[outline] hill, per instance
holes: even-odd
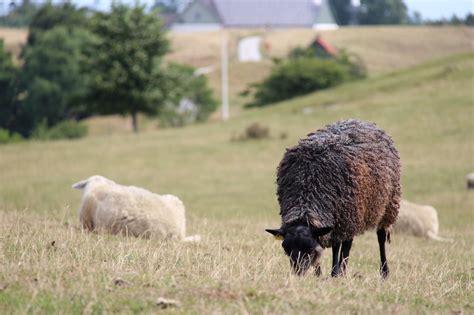
[[[472,284],[474,193],[466,190],[464,176],[473,169],[472,140],[474,54],[470,53],[446,58],[278,104],[270,108],[250,110],[227,122],[135,134],[91,137],[77,141],[35,142],[0,146],[0,221],[0,313],[14,313],[154,313],[160,311],[154,302],[161,296],[182,301],[178,313],[311,313],[316,311],[342,313],[474,313]],[[441,235],[455,239],[454,244],[435,242],[399,235],[394,236],[388,250],[392,273],[389,281],[381,282],[377,271],[379,259],[375,233],[368,233],[355,239],[348,278],[329,279],[330,255],[327,250],[323,262],[323,277],[317,280],[308,274],[304,279],[289,275],[289,265],[280,245],[264,232],[265,228],[278,226],[279,220],[275,191],[275,169],[285,149],[309,132],[336,120],[350,117],[373,121],[393,136],[401,154],[403,195],[414,202],[431,204],[439,210]],[[93,174],[102,174],[122,183],[138,185],[162,193],[172,193],[181,197],[187,208],[189,234],[199,233],[204,237],[200,244],[174,244],[83,233],[78,228],[76,209],[79,204],[80,194],[70,188],[70,184]],[[271,139],[256,141],[230,141],[233,135],[241,133],[252,121],[270,127]]]
[[[394,71],[453,54],[471,51],[474,38],[474,29],[466,27],[432,27],[424,26],[420,27],[400,26],[379,26],[375,27],[343,27],[335,31],[316,32],[312,30],[302,29],[268,31],[260,30],[234,30],[219,32],[193,33],[178,33],[170,34],[172,41],[173,52],[168,56],[170,60],[189,63],[195,66],[213,66],[215,71],[208,76],[216,93],[220,98],[220,62],[221,44],[223,36],[229,36],[230,55],[229,72],[230,77],[229,86],[231,109],[231,114],[239,114],[241,110],[241,105],[248,100],[238,95],[251,83],[260,81],[269,74],[273,57],[284,57],[295,47],[308,45],[315,37],[318,32],[336,47],[345,49],[360,56],[367,66],[369,75],[374,76]],[[251,35],[260,35],[271,47],[266,59],[259,63],[238,63],[237,58],[237,44],[239,39]]]
[[[220,99],[220,59],[222,40],[223,36],[229,36],[230,58],[229,62],[231,114],[235,115],[241,113],[241,105],[245,103],[247,99],[238,95],[251,83],[262,80],[270,71],[272,57],[282,57],[287,55],[290,50],[298,46],[306,46],[314,39],[316,32],[310,29],[272,30],[228,30],[217,32],[169,33],[169,37],[172,43],[172,52],[168,55],[168,60],[190,64],[197,67],[212,66],[214,70],[209,76],[211,85],[215,92],[216,97]],[[446,26],[441,27],[429,26],[379,26],[375,27],[343,27],[338,30],[321,32],[322,36],[338,48],[344,48],[359,55],[367,66],[370,75],[374,76],[453,54],[471,51],[474,34],[474,28]],[[237,44],[239,39],[251,35],[260,35],[271,47],[264,60],[259,63],[238,63],[237,58]],[[4,39],[8,48],[16,54],[20,52],[21,45],[26,41],[27,30],[0,28],[0,38]]]

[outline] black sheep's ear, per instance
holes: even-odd
[[[312,232],[313,236],[314,237],[318,237],[323,236],[327,234],[333,230],[333,227],[325,227],[321,228],[314,228]]]
[[[266,229],[267,232],[273,235],[275,239],[283,239],[284,237],[285,231],[281,228],[277,229]]]

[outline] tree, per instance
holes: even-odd
[[[169,14],[176,14],[178,11],[178,5],[177,0],[155,0],[155,2],[153,6],[153,9],[159,9],[160,13]]]
[[[261,82],[254,85],[255,90],[253,103],[247,104],[247,107],[264,106],[284,100],[335,86],[348,79],[349,74],[345,66],[331,59],[308,58],[304,57],[282,61],[273,66],[271,74]]]
[[[33,4],[29,0],[25,0],[18,6],[13,2],[11,2],[10,5],[11,10],[8,14],[0,17],[0,25],[12,27],[24,27],[29,25],[34,15],[38,10],[37,6]]]
[[[336,20],[339,25],[347,25],[351,23],[352,14],[352,10],[351,1],[349,0],[331,0],[330,4],[334,13]]]
[[[172,63],[160,69],[162,76],[162,83],[159,87],[163,97],[164,103],[160,108],[159,113],[161,126],[182,126],[189,123],[206,121],[208,117],[217,107],[217,103],[213,96],[206,77],[201,75],[195,75],[195,70],[192,66]]]
[[[361,0],[361,9],[359,12],[359,23],[363,25],[370,24],[402,24],[408,22],[408,17],[407,8],[403,1],[404,0]]]
[[[82,70],[83,52],[93,37],[85,28],[87,24],[87,18],[84,11],[76,9],[73,5],[66,3],[54,6],[49,2],[39,9],[31,19],[28,40],[22,51],[23,64],[21,71],[18,89],[14,104],[15,111],[14,130],[25,136],[30,136],[34,129],[41,124],[46,128],[54,125],[64,119],[77,116],[80,111],[78,107],[78,100],[85,90],[87,77]],[[30,5],[28,1],[24,1],[24,6]]]
[[[24,64],[21,75],[22,79],[22,86],[25,97],[22,103],[22,109],[26,116],[23,120],[23,127],[22,134],[28,135],[40,124],[45,123],[49,128],[63,120],[69,118],[73,118],[81,111],[78,107],[87,90],[87,77],[83,72],[83,65],[84,59],[83,48],[93,41],[92,34],[81,28],[70,30],[62,26],[57,26],[49,30],[37,33],[33,44],[27,45],[23,51],[24,59]]]
[[[16,118],[16,97],[18,78],[18,69],[13,65],[11,54],[4,49],[4,44],[3,40],[0,40],[0,128],[6,129],[12,132],[15,131],[14,126]]]
[[[321,55],[320,48],[312,44],[307,47],[298,47],[290,52],[288,60],[282,59],[276,60],[271,70],[271,74],[261,82],[250,85],[254,98],[253,102],[246,105],[246,107],[264,106],[301,95],[332,87],[347,81],[362,79],[366,77],[367,73],[366,67],[360,57],[343,49],[339,49],[336,55],[326,54]]]
[[[463,24],[464,21],[458,17],[457,16],[456,14],[453,14],[450,20],[450,24],[453,25],[459,25]]]
[[[468,13],[466,16],[465,21],[464,23],[469,26],[474,26],[474,15],[472,13]]]
[[[32,18],[29,27],[28,39],[27,40],[28,45],[33,45],[35,40],[39,33],[50,30],[57,26],[64,26],[67,30],[72,31],[79,28],[87,28],[88,24],[88,19],[84,9],[77,9],[73,4],[66,2],[54,6],[51,2],[48,2],[37,11]]]
[[[99,13],[93,18],[92,29],[100,41],[94,45],[89,60],[88,68],[92,78],[88,100],[92,103],[96,111],[102,114],[112,114],[131,115],[134,132],[138,131],[137,118],[137,113],[156,114],[159,106],[162,101],[163,94],[156,91],[161,77],[156,70],[161,61],[161,57],[168,51],[169,43],[165,36],[160,19],[154,14],[146,14],[143,6],[137,5],[131,8],[121,4],[114,4],[110,13]]]
[[[409,16],[409,23],[415,25],[419,25],[423,24],[423,19],[421,13],[415,10],[411,16]]]

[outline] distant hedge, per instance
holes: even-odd
[[[8,130],[0,128],[0,144],[14,143],[21,142],[23,139],[20,134],[16,133],[10,133]]]
[[[32,138],[40,140],[48,140],[71,139],[76,139],[81,138],[86,136],[88,132],[88,127],[76,121],[72,120],[65,120],[50,128],[48,128],[45,122],[39,124],[37,128],[33,131]]]
[[[247,107],[262,106],[320,90],[329,88],[350,80],[366,77],[365,65],[359,60],[343,51],[335,58],[297,57],[275,62],[270,75],[263,82],[255,84],[251,87],[255,89],[253,102],[247,105]]]

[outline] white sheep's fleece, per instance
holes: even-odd
[[[83,228],[93,231],[104,231],[116,234],[121,234],[154,239],[173,239],[187,241],[200,241],[200,235],[185,237],[185,208],[180,199],[172,195],[159,195],[138,187],[120,185],[102,176],[95,175],[73,185],[72,188],[84,190],[79,211],[79,217]]]
[[[395,233],[403,233],[419,237],[424,237],[439,241],[450,241],[452,240],[438,236],[439,224],[438,217],[436,209],[428,205],[419,205],[405,200],[401,200],[398,218],[394,226]]]

